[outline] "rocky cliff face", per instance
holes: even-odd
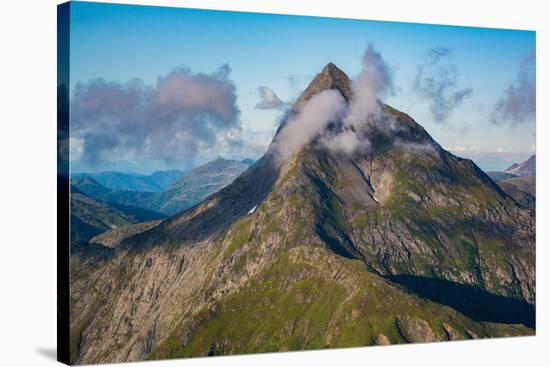
[[[358,134],[373,143],[368,153],[340,156],[313,142],[279,165],[273,149],[229,185],[196,206],[134,236],[122,236],[119,244],[80,246],[73,251],[71,300],[72,356],[76,363],[132,361],[150,358],[211,355],[395,343],[433,341],[534,334],[535,289],[535,212],[518,204],[469,160],[461,159],[442,149],[411,117],[384,105],[382,119],[366,125]],[[352,92],[346,75],[330,63],[316,78],[293,107],[295,111],[312,96],[324,89],[338,89],[348,101]]]

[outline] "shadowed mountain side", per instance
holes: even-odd
[[[509,173],[497,171],[487,171],[486,173],[492,180],[496,181],[508,179],[517,177],[518,176]]]
[[[71,244],[71,256],[74,264],[85,264],[98,265],[104,262],[110,258],[114,254],[113,250],[107,247],[100,244],[91,243],[76,241]]]
[[[155,220],[164,219],[164,215],[148,210],[131,206],[107,203],[92,198],[83,193],[73,186],[71,186],[70,202],[71,208],[71,241],[86,241],[92,237],[111,229],[130,224]]]
[[[536,207],[536,180],[535,176],[527,176],[523,177],[519,177],[508,179],[498,181],[498,185],[511,197],[520,205],[530,210],[534,211]]]
[[[513,298],[496,295],[475,287],[439,279],[415,276],[403,275],[386,277],[393,282],[399,284],[423,298],[429,299],[438,303],[449,306],[466,316],[480,322],[490,322],[512,324],[523,324],[528,327],[535,328],[536,318],[534,306],[526,302]]]
[[[519,177],[502,180],[497,183],[500,185],[511,185],[522,191],[527,193],[535,197],[536,195],[536,176],[526,176],[524,177]]]
[[[82,220],[76,216],[71,215],[70,219],[71,235],[71,241],[85,241],[107,230],[106,228],[99,228],[93,225],[87,223]]]

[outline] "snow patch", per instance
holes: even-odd
[[[377,199],[375,195],[376,189],[376,188],[373,184],[369,182],[370,185],[373,191],[372,198],[378,203],[380,203],[378,199]]]

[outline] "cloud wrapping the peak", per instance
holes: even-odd
[[[422,64],[418,65],[414,83],[414,90],[420,97],[428,101],[430,112],[436,122],[445,122],[453,111],[461,105],[465,99],[469,97],[473,92],[473,88],[459,88],[457,83],[459,73],[457,64],[446,63],[446,60],[450,58],[452,54],[452,49],[443,46],[439,46],[428,50],[426,61]]]
[[[343,128],[343,130],[335,134],[327,133],[321,138],[320,143],[334,153],[344,155],[350,156],[358,152],[367,153],[371,145],[372,144],[368,140],[359,136],[355,130]]]
[[[492,116],[492,122],[497,124],[502,123],[509,122],[513,124],[519,124],[534,121],[536,114],[536,54],[534,48],[521,62],[518,74],[515,82],[508,87],[496,104]]]
[[[257,103],[255,107],[257,109],[262,109],[266,110],[273,109],[284,109],[287,107],[287,103],[283,102],[275,93],[271,88],[264,86],[260,86],[258,89],[258,93],[261,101]]]
[[[297,114],[290,116],[286,123],[277,136],[275,142],[280,161],[283,162],[289,157],[301,149],[301,147],[309,143],[323,132],[329,123],[341,120],[346,110],[347,106],[346,101],[339,91],[335,90],[325,90],[315,95],[304,104]]]
[[[362,70],[352,82],[353,97],[348,105],[339,90],[326,90],[319,93],[306,102],[295,115],[290,115],[276,139],[276,145],[281,163],[295,153],[303,146],[315,140],[330,151],[336,154],[352,155],[359,152],[364,153],[368,151],[372,144],[361,132],[367,128],[375,128],[384,133],[389,133],[398,128],[394,121],[383,116],[379,99],[394,91],[392,70],[379,53],[369,44],[362,58]],[[383,126],[376,126],[380,121]],[[332,128],[327,128],[333,123]]]
[[[203,147],[213,145],[225,136],[236,136],[223,132],[240,131],[240,112],[236,104],[237,95],[235,85],[229,79],[230,68],[225,65],[212,74],[194,73],[186,68],[178,68],[159,78],[155,85],[147,85],[138,79],[123,83],[98,79],[75,85],[71,106],[71,135],[83,141],[80,157],[82,161],[92,165],[102,161],[131,159],[156,159],[171,163],[180,162],[184,165],[190,163]]]

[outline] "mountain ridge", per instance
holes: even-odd
[[[242,172],[248,168],[249,164],[219,157],[215,160],[194,168],[174,181],[161,192],[149,192],[125,190],[113,190],[105,187],[91,176],[78,176],[72,180],[74,185],[88,195],[102,201],[122,205],[129,205],[141,207],[148,210],[152,210],[167,215],[173,215],[199,202],[209,195],[217,191],[231,182]]]
[[[71,241],[86,241],[99,234],[114,228],[147,221],[158,220],[165,218],[162,214],[131,206],[112,204],[96,200],[80,191],[72,185],[70,198],[71,212]]]
[[[149,175],[144,175],[131,172],[105,171],[89,173],[85,172],[73,174],[73,178],[91,177],[102,185],[109,189],[116,190],[150,192],[160,192],[164,190],[173,182],[183,175],[186,172],[178,170],[170,170],[162,171],[158,170]]]

